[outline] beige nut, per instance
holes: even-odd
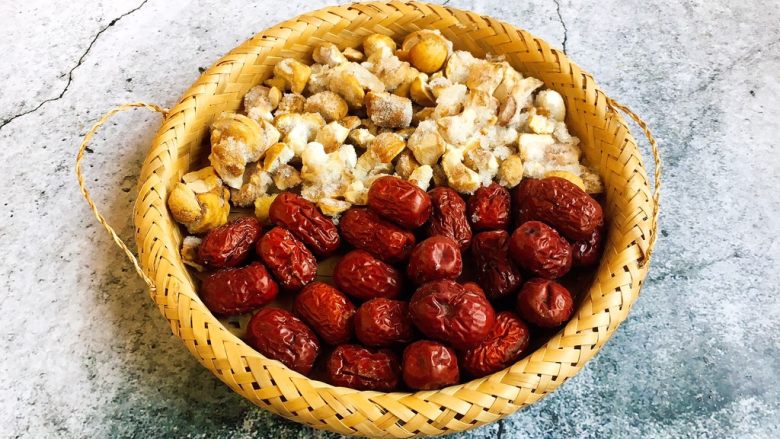
[[[247,163],[255,161],[261,158],[267,148],[278,140],[278,131],[263,120],[263,128],[255,121],[245,116],[231,113],[221,113],[213,124],[210,138],[212,147],[209,161],[224,182],[230,187],[237,188],[242,184],[242,178]]]
[[[422,165],[414,170],[407,179],[415,184],[424,191],[427,191],[430,185],[430,183],[433,177],[433,167],[426,165]]]
[[[285,58],[276,64],[274,68],[274,74],[278,77],[284,79],[287,87],[294,93],[298,94],[302,93],[311,74],[311,68],[308,66],[292,58]]]
[[[415,68],[425,73],[432,73],[441,69],[452,51],[452,43],[443,37],[438,30],[421,30],[407,35],[404,40],[401,50],[406,53],[409,61]]]
[[[420,122],[414,133],[410,136],[407,142],[407,147],[412,151],[417,162],[424,165],[435,165],[446,150],[446,143],[441,135],[434,120],[426,120]]]
[[[231,188],[231,201],[238,206],[245,207],[253,204],[255,199],[261,195],[266,194],[272,182],[270,174],[264,171],[259,163],[254,163],[248,167],[244,177],[244,182],[239,189]]]
[[[447,177],[443,169],[440,164],[432,165],[434,186],[447,186]]]
[[[276,88],[283,92],[286,88],[286,82],[283,78],[276,76],[272,76],[264,81],[263,84],[270,87]]]
[[[365,57],[363,53],[356,49],[348,47],[344,49],[343,54],[348,61],[357,62],[364,61]]]
[[[184,264],[193,268],[200,272],[204,271],[204,267],[199,263],[198,251],[202,242],[201,238],[194,236],[188,236],[183,239],[180,253]]]
[[[319,130],[316,136],[315,141],[323,145],[325,153],[329,153],[335,151],[345,142],[350,131],[349,129],[343,126],[338,122],[330,122]]]
[[[449,58],[446,66],[444,70],[446,78],[455,83],[465,83],[469,76],[472,65],[478,61],[469,51],[455,51]]]
[[[336,71],[331,76],[328,83],[329,89],[344,98],[344,99],[351,107],[356,108],[362,107],[365,94],[364,88],[361,85],[356,77],[348,72],[344,71]]]
[[[307,100],[304,96],[300,94],[290,93],[285,93],[282,97],[276,110],[275,115],[276,116],[289,113],[300,113],[304,112],[305,106]]]
[[[370,92],[366,94],[364,102],[366,107],[367,114],[373,123],[380,127],[391,128],[402,128],[410,125],[412,117],[412,105],[411,100],[385,92]]]
[[[600,176],[594,170],[583,165],[580,165],[580,177],[583,182],[584,187],[583,188],[587,193],[592,194],[599,194],[604,192],[604,188],[603,183]]]
[[[335,44],[328,42],[322,42],[315,46],[312,53],[312,58],[318,63],[332,66],[336,66],[348,62],[347,58],[342,53]]]
[[[414,80],[410,84],[409,91],[409,95],[414,102],[424,107],[432,107],[436,105],[435,98],[427,82],[427,75],[421,74],[416,76]]]
[[[309,78],[306,89],[309,94],[315,94],[324,91],[329,90],[329,83],[333,68],[331,66],[320,64],[315,64],[311,66],[312,73]]]
[[[357,129],[353,129],[349,134],[347,138],[351,143],[358,147],[366,149],[371,141],[376,137],[368,131],[370,130],[363,128],[359,128]]]
[[[277,194],[272,194],[268,195],[263,195],[257,198],[254,203],[254,211],[255,217],[259,220],[261,224],[269,223],[269,213],[270,207],[273,202],[277,196]]]
[[[404,179],[408,179],[409,177],[416,168],[420,167],[420,165],[415,158],[411,150],[406,149],[400,153],[396,161],[395,166],[395,171],[398,176]]]
[[[485,186],[489,185],[499,170],[499,164],[495,156],[491,151],[481,148],[476,148],[465,155],[463,163],[468,167],[479,174],[481,181],[481,185]]]
[[[388,36],[380,34],[372,34],[365,38],[363,42],[363,50],[366,56],[370,57],[376,53],[384,53],[391,54],[395,52],[396,48],[396,44],[394,40]]]
[[[354,180],[348,185],[347,189],[344,194],[345,200],[355,205],[367,205],[367,197],[368,189],[361,180]]]
[[[347,116],[340,119],[339,123],[350,130],[353,130],[357,128],[361,125],[361,121],[359,117],[355,116]]]
[[[268,173],[272,173],[278,169],[281,166],[289,162],[295,155],[293,150],[284,143],[279,142],[273,145],[267,150],[264,159],[262,169]]]
[[[446,175],[449,186],[460,193],[468,194],[473,192],[480,187],[481,181],[480,175],[463,164],[463,154],[461,150],[453,149],[444,154],[442,158],[441,165]]]
[[[492,95],[501,82],[503,77],[504,71],[503,66],[499,63],[482,61],[472,65],[466,83],[467,87],[471,90],[478,90],[486,93]]]
[[[389,163],[406,148],[406,143],[400,135],[396,133],[387,132],[377,135],[369,144],[368,149],[376,155],[382,163]]]
[[[325,91],[315,94],[307,98],[305,102],[304,111],[312,113],[320,113],[326,122],[330,122],[338,120],[345,117],[348,111],[348,107],[347,103],[342,97],[335,93],[330,91]]]
[[[294,152],[296,156],[300,156],[308,143],[314,139],[319,129],[325,125],[325,121],[319,113],[305,113],[301,114],[295,113],[289,113],[275,117],[274,124],[283,136],[284,141]]]
[[[317,206],[318,206],[322,213],[328,216],[334,217],[339,215],[351,207],[351,203],[347,201],[330,198],[322,198],[317,202]]]
[[[272,112],[278,105],[281,98],[281,93],[279,89],[275,87],[267,87],[262,85],[258,85],[249,90],[244,97],[244,107],[245,111],[250,118],[258,121],[262,119],[269,121],[273,120]]]
[[[500,164],[498,174],[499,180],[499,184],[507,188],[511,188],[519,184],[522,179],[524,171],[524,167],[523,162],[519,155],[511,155]]]
[[[432,107],[426,107],[418,111],[413,114],[412,123],[416,125],[425,120],[429,119],[433,116],[435,109]]]
[[[301,184],[302,180],[299,171],[293,166],[287,164],[283,164],[278,167],[272,175],[272,178],[275,186],[282,191],[291,189]]]
[[[175,183],[168,198],[168,205],[172,215],[176,221],[186,226],[189,232],[195,234],[201,234],[226,223],[230,207],[229,201],[230,193],[226,188],[220,186],[207,193],[196,194],[183,183]]]
[[[533,133],[540,134],[551,134],[555,131],[556,125],[556,121],[540,114],[531,114],[528,120],[528,127]]]
[[[560,122],[565,119],[566,111],[564,100],[560,94],[553,90],[542,90],[537,95],[535,99],[535,106],[545,109],[553,120]]]
[[[208,192],[222,186],[222,182],[213,167],[208,166],[199,170],[188,173],[182,176],[182,180],[188,188],[189,188],[196,194]]]

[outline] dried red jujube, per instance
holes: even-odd
[[[475,235],[472,241],[471,251],[474,262],[476,280],[490,299],[495,300],[510,296],[520,287],[522,280],[519,270],[509,255],[509,246],[510,234],[504,230],[493,230],[479,233]]]
[[[457,384],[460,379],[457,357],[454,350],[438,342],[423,340],[412,343],[404,349],[402,369],[403,379],[407,386],[416,390],[433,390]]]
[[[519,266],[538,276],[552,279],[561,277],[571,269],[572,262],[571,245],[557,231],[546,224],[539,221],[530,221],[523,224],[515,230],[510,239],[509,247],[512,258]]]
[[[484,186],[477,189],[469,199],[468,204],[468,217],[475,230],[487,230],[506,229],[509,225],[511,217],[511,195],[507,189],[494,182],[488,186]]]
[[[337,347],[331,354],[326,364],[326,370],[329,382],[334,385],[348,387],[359,390],[369,390],[389,392],[397,389],[400,378],[400,365],[397,355],[389,349],[381,349],[377,350],[365,348],[358,345],[345,344]]]
[[[251,250],[260,236],[262,228],[258,220],[253,217],[242,217],[209,231],[203,240],[198,250],[198,257],[203,265],[210,268],[225,268],[237,266],[247,259]]]
[[[511,312],[504,311],[496,314],[496,322],[486,339],[475,346],[467,349],[462,353],[460,365],[473,377],[480,377],[494,373],[512,365],[525,353],[530,341],[530,332],[526,324]]]
[[[354,324],[356,337],[363,344],[369,346],[384,347],[408,343],[414,338],[414,327],[409,316],[407,302],[382,298],[376,298],[363,303],[358,309],[354,317]]]
[[[456,279],[461,273],[463,264],[459,247],[451,238],[444,236],[432,236],[419,243],[412,251],[407,269],[407,273],[409,277],[414,283],[418,285],[435,280],[444,279]]]
[[[280,361],[288,367],[302,374],[309,374],[320,350],[319,342],[314,332],[299,319],[289,312],[278,308],[263,308],[254,315],[248,324],[246,338],[247,343],[266,357]]]
[[[549,279],[535,278],[526,282],[518,295],[516,304],[518,313],[523,319],[539,327],[551,328],[559,326],[567,321],[572,315],[574,306],[573,299],[570,292],[562,285]]]
[[[272,272],[283,288],[290,290],[298,290],[316,278],[317,262],[315,257],[302,242],[295,238],[293,234],[283,227],[274,227],[262,237],[258,243],[256,251],[266,265]]]
[[[600,257],[603,250],[603,239],[604,227],[600,226],[596,228],[588,239],[583,240],[572,243],[572,251],[573,267],[585,267],[592,266],[598,263]]]
[[[393,299],[401,293],[403,279],[402,275],[398,270],[363,250],[353,250],[342,257],[335,266],[333,274],[335,284],[343,292],[359,300],[367,300],[380,297]]]
[[[472,231],[466,216],[466,203],[456,191],[450,188],[441,186],[433,189],[428,192],[432,205],[432,213],[427,226],[427,232],[429,236],[441,235],[446,236],[454,240],[459,245],[461,250],[466,250],[470,243],[472,236]]]
[[[417,228],[424,224],[430,216],[432,210],[431,201],[427,193],[411,182],[392,176],[379,177],[373,182],[368,192],[368,206],[382,217],[403,227],[409,229]]]
[[[269,209],[269,218],[277,225],[282,226],[291,232],[315,253],[320,256],[326,256],[331,254],[340,247],[340,238],[337,227],[331,220],[321,213],[319,209],[314,204],[300,196],[290,192],[282,192],[274,199]]]
[[[394,263],[402,262],[408,258],[415,244],[415,238],[414,234],[380,218],[375,212],[365,208],[351,208],[342,215],[339,226],[343,238],[354,247],[367,251],[385,262]]]
[[[208,308],[216,314],[225,316],[243,314],[271,302],[278,295],[278,286],[266,269],[264,265],[258,262],[254,262],[242,268],[229,268],[214,272],[203,279],[200,291],[201,298]]]
[[[336,345],[348,342],[352,339],[353,331],[353,317],[356,311],[355,307],[344,294],[330,285],[320,282],[313,282],[304,287],[295,299],[294,306],[294,311],[305,322],[311,326],[324,342],[330,345]]]

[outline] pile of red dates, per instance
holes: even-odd
[[[268,212],[273,227],[266,231],[254,217],[240,218],[207,233],[198,251],[200,263],[214,271],[206,276],[199,290],[203,301],[216,315],[227,316],[247,313],[261,308],[250,320],[244,340],[261,353],[305,375],[317,370],[332,384],[362,390],[392,391],[401,389],[430,390],[457,384],[465,378],[481,377],[509,367],[526,353],[534,332],[563,325],[573,314],[574,301],[569,289],[555,281],[575,267],[590,267],[599,261],[604,230],[602,206],[576,185],[562,178],[524,179],[512,192],[496,184],[480,188],[466,200],[449,187],[437,187],[426,193],[408,181],[389,176],[376,180],[370,188],[367,207],[354,207],[343,214],[338,226],[320,212],[314,204],[291,192],[279,193]],[[332,275],[333,285],[315,280],[319,261],[337,253],[341,255]],[[291,311],[267,305],[279,294],[295,295]],[[472,275],[463,273],[464,265],[474,270]]]

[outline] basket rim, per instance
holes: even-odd
[[[328,7],[305,13],[260,32],[219,59],[199,77],[170,111],[157,132],[143,166],[134,212],[135,234],[142,267],[154,281],[158,292],[152,298],[171,325],[174,334],[181,338],[194,356],[218,377],[236,391],[262,407],[280,415],[317,427],[296,417],[294,412],[259,402],[245,393],[241,382],[217,372],[214,361],[231,363],[240,350],[251,349],[267,368],[278,368],[272,373],[282,373],[289,379],[317,391],[328,391],[333,399],[343,402],[358,393],[360,401],[369,401],[377,407],[383,407],[387,395],[393,400],[408,397],[425,401],[436,400],[440,395],[445,408],[453,395],[463,390],[474,392],[476,400],[483,386],[508,386],[501,380],[514,369],[537,368],[543,376],[550,368],[545,364],[552,363],[568,368],[562,379],[544,379],[544,390],[537,394],[540,383],[516,383],[514,388],[530,390],[529,402],[492,419],[478,420],[467,427],[472,428],[503,417],[545,396],[578,371],[603,345],[626,316],[636,298],[650,264],[639,264],[648,243],[639,239],[632,248],[621,251],[620,256],[625,264],[632,264],[631,281],[617,312],[607,309],[606,320],[599,324],[606,332],[582,340],[592,345],[588,351],[580,351],[575,363],[568,357],[552,360],[544,357],[549,344],[556,343],[561,335],[576,336],[580,319],[579,308],[570,321],[544,344],[508,368],[490,375],[439,390],[410,392],[391,392],[361,391],[332,385],[303,376],[256,352],[223,326],[198,299],[187,273],[177,279],[169,273],[183,267],[177,246],[170,243],[171,221],[166,205],[167,193],[166,182],[170,181],[178,154],[179,143],[193,124],[197,124],[198,102],[202,96],[215,93],[218,84],[230,83],[229,77],[254,55],[246,51],[246,47],[260,40],[276,39],[280,35],[296,31],[307,18],[343,14],[346,9],[359,15],[384,12],[388,8],[445,12],[458,17],[478,18],[537,42],[539,50],[573,66],[573,75],[581,75],[579,79],[593,94],[595,103],[602,102],[601,113],[625,128],[626,144],[622,147],[638,158],[636,170],[640,184],[647,186],[647,178],[638,148],[623,118],[615,112],[606,110],[606,97],[590,74],[577,67],[566,55],[525,31],[500,20],[452,7],[416,2],[381,1]],[[216,360],[201,354],[213,342],[230,344],[235,350],[226,350]],[[179,322],[202,318],[207,331],[185,333]],[[639,233],[647,239],[657,231],[638,224]],[[646,212],[654,211],[649,200],[638,200]],[[588,301],[596,282],[598,273],[586,295]],[[193,307],[205,312],[196,316],[191,313]],[[193,294],[181,295],[183,288]],[[353,407],[349,412],[362,411]]]

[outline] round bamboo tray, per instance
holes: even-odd
[[[627,316],[645,278],[657,230],[660,165],[656,143],[641,119],[605,95],[591,76],[545,42],[502,21],[461,10],[431,4],[393,1],[331,7],[305,14],[261,32],[225,56],[204,73],[171,111],[139,102],[118,107],[98,121],[82,143],[77,162],[77,173],[82,190],[96,216],[130,258],[150,287],[151,297],[174,331],[200,363],[238,393],[264,409],[311,427],[352,435],[379,437],[402,437],[443,434],[470,429],[497,420],[541,399],[575,374],[593,357]],[[567,105],[567,126],[581,139],[583,152],[589,162],[597,167],[605,184],[605,210],[609,226],[606,248],[593,282],[571,320],[545,344],[509,368],[486,377],[436,391],[382,393],[338,387],[307,378],[256,352],[217,320],[199,299],[193,279],[180,258],[179,250],[183,235],[166,208],[167,191],[203,154],[211,120],[222,111],[239,111],[245,92],[271,75],[273,65],[286,56],[309,62],[312,45],[327,40],[341,47],[358,47],[365,36],[381,32],[400,40],[407,33],[421,29],[439,29],[455,46],[482,58],[488,53],[503,55],[521,73],[539,78],[563,96]],[[143,166],[134,214],[138,261],[105,222],[89,196],[80,169],[84,149],[97,128],[114,113],[132,107],[145,107],[166,114]],[[618,109],[633,117],[649,138],[655,161],[654,192],[650,187],[637,145]]]

